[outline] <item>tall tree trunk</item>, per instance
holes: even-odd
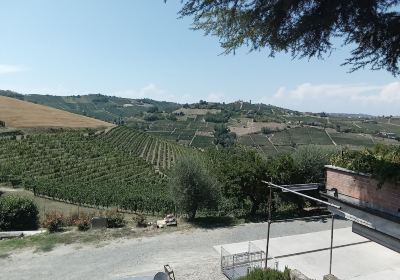
[[[189,214],[189,220],[191,220],[191,221],[195,219],[196,214],[198,206],[196,205],[194,206],[193,206],[190,213]]]
[[[252,199],[252,205],[250,215],[253,216],[255,215],[257,210],[259,206],[259,202],[254,199]]]

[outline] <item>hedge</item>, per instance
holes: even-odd
[[[284,268],[286,269],[282,272],[278,270],[272,269],[262,270],[264,269],[257,269],[249,273],[247,276],[240,278],[240,280],[289,280],[291,279],[290,275],[290,271],[288,268]]]

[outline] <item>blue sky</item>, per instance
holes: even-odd
[[[340,48],[324,60],[292,60],[288,54],[279,54],[274,59],[267,56],[267,51],[249,53],[244,47],[235,55],[219,55],[222,51],[217,38],[204,36],[202,32],[190,30],[191,19],[177,19],[180,2],[170,0],[166,4],[161,0],[83,0],[25,0],[2,0],[0,15],[0,89],[9,89],[24,93],[31,93],[65,95],[92,93],[100,93],[134,98],[143,97],[182,102],[195,102],[201,99],[227,102],[240,99],[266,103],[303,111],[343,112],[400,115],[400,81],[387,72],[364,70],[349,74],[346,67],[340,66],[349,53],[349,48]]]

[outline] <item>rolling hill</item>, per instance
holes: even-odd
[[[21,128],[101,128],[112,127],[113,124],[99,120],[76,114],[29,102],[24,101],[13,98],[2,96],[0,96],[0,120],[4,122],[6,127]]]
[[[149,99],[134,99],[96,94],[68,96],[60,96],[29,94],[25,95],[9,91],[0,91],[0,95],[44,105],[82,115],[117,124],[121,124],[166,140],[173,141],[182,145],[200,148],[213,148],[215,139],[214,129],[216,125],[224,125],[237,136],[236,142],[255,149],[265,156],[271,156],[277,153],[291,152],[299,146],[311,144],[329,146],[339,146],[357,149],[369,147],[381,142],[389,144],[400,144],[400,118],[352,114],[336,114],[300,112],[265,104],[238,101],[230,103],[214,103],[203,101],[191,104],[179,104],[171,102],[157,101]],[[149,156],[154,161],[158,161],[157,155]],[[151,145],[161,145],[159,141]]]

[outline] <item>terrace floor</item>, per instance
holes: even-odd
[[[400,254],[351,232],[351,228],[341,228],[334,231],[332,274],[343,280],[369,280],[386,279],[391,280],[400,279]],[[330,230],[295,235],[271,238],[270,242],[269,265],[273,266],[278,265],[278,269],[284,269],[286,266],[293,269],[297,269],[309,277],[315,279],[321,279],[329,272],[330,238]],[[220,254],[221,246],[232,254],[246,252],[249,246],[248,242],[240,242],[214,246],[214,249]],[[265,251],[266,243],[266,239],[251,241],[261,249]],[[270,225],[273,229],[274,224]]]

